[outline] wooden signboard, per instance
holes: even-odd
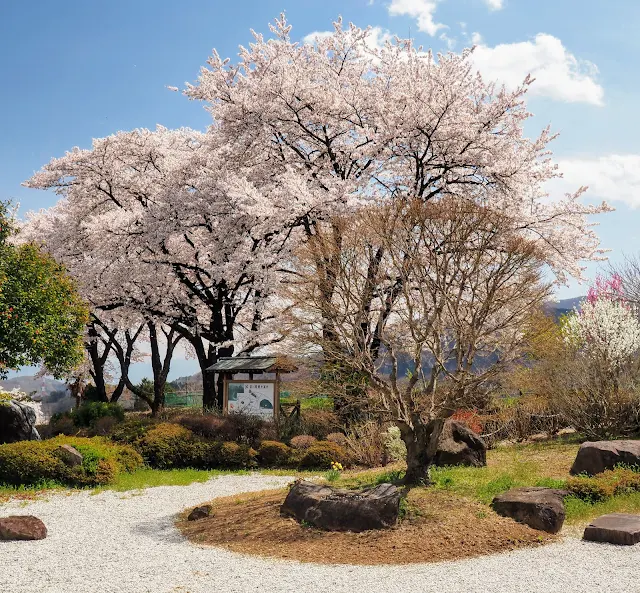
[[[277,420],[279,408],[279,380],[225,380],[224,389],[224,413],[239,412],[260,417],[266,420]]]

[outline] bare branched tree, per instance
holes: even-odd
[[[486,389],[500,370],[519,355],[524,322],[549,294],[551,288],[541,282],[541,260],[533,242],[523,239],[508,216],[459,198],[446,198],[437,202],[403,201],[368,208],[324,227],[297,253],[297,279],[288,286],[289,297],[298,305],[291,312],[293,328],[300,340],[322,350],[325,361],[366,377],[371,408],[398,426],[407,448],[406,484],[426,483],[445,419]]]

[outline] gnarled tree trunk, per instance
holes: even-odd
[[[425,424],[419,420],[414,421],[412,426],[403,422],[397,422],[402,437],[407,449],[407,456],[406,460],[407,466],[404,483],[408,485],[428,485],[430,481],[430,468],[434,461],[437,452],[438,442],[444,426],[444,419],[434,419]]]

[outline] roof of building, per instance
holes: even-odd
[[[251,357],[243,356],[237,357],[222,357],[214,364],[205,370],[207,371],[232,373],[247,372],[291,372],[297,370],[297,367],[290,361],[284,357],[272,356]]]

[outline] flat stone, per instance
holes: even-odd
[[[210,516],[212,508],[211,505],[204,505],[195,508],[191,511],[187,518],[188,521],[193,521],[202,519]]]
[[[67,466],[72,467],[82,465],[83,459],[82,454],[73,447],[69,445],[65,444],[60,446],[57,450],[58,455]]]
[[[607,441],[585,442],[580,447],[575,460],[570,471],[572,475],[584,474],[591,475],[595,475],[609,469],[614,469],[616,465],[622,464],[630,466],[640,466],[640,440],[616,440],[614,441]]]
[[[10,516],[8,517],[0,518],[0,540],[10,541],[11,540],[39,540],[44,539],[47,535],[47,529],[43,522],[35,516]]]
[[[569,491],[540,487],[524,487],[522,488],[515,488],[495,497],[492,502],[492,508],[500,515],[509,517],[521,523],[527,524],[534,529],[556,534],[562,527],[565,517],[565,511],[563,498],[568,495]]]
[[[280,510],[282,515],[292,517],[300,521],[328,531],[349,531],[358,532],[391,527],[397,523],[400,501],[400,490],[391,484],[382,484],[368,490],[352,491],[319,485],[300,479],[291,488]]]
[[[590,523],[586,528],[584,532],[583,539],[590,541],[609,543],[619,545],[633,545],[640,542],[640,516],[620,513],[612,513],[597,518]]]

